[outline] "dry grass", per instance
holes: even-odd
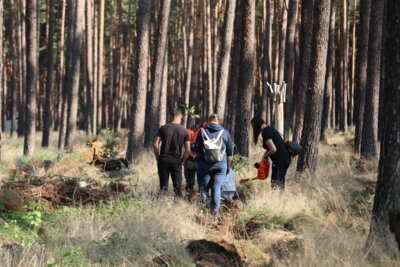
[[[255,191],[239,212],[238,216],[227,222],[227,229],[238,222],[262,215],[266,218],[278,218],[276,224],[291,223],[290,229],[282,225],[261,228],[251,240],[234,240],[233,234],[220,230],[213,224],[197,224],[194,217],[203,216],[201,208],[197,205],[167,197],[161,199],[155,198],[158,187],[157,168],[151,152],[145,152],[134,170],[122,174],[135,185],[133,197],[125,201],[90,208],[66,209],[55,212],[45,226],[47,237],[38,243],[46,244],[45,250],[37,246],[20,248],[12,255],[8,252],[0,256],[0,266],[46,266],[48,260],[53,259],[60,261],[74,259],[72,266],[80,266],[87,262],[95,266],[151,266],[151,259],[162,254],[175,255],[178,259],[178,266],[189,266],[192,262],[185,248],[188,240],[207,238],[224,238],[240,246],[253,265],[270,264],[274,266],[397,266],[399,262],[392,262],[376,249],[373,257],[364,248],[369,229],[371,205],[368,194],[364,194],[365,185],[376,179],[376,162],[367,162],[365,168],[359,169],[360,159],[354,156],[347,143],[351,136],[340,134],[330,135],[327,145],[320,145],[318,170],[316,177],[306,176],[301,180],[295,180],[295,171],[293,163],[287,175],[287,188],[284,192],[272,191],[268,181],[254,181]],[[22,147],[17,148],[10,142],[5,145],[3,155],[15,154],[6,158],[9,164],[22,154]],[[80,166],[79,171],[90,177],[100,179],[103,174],[94,168]],[[252,145],[250,163],[257,161],[263,150]],[[246,173],[248,178],[255,177],[256,171],[250,166]],[[72,252],[72,256],[62,257],[57,251]],[[60,161],[58,169],[66,172],[73,167],[66,168]]]

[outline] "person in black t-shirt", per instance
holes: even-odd
[[[291,156],[289,153],[283,138],[281,134],[274,128],[270,126],[264,125],[264,120],[258,116],[251,119],[251,125],[253,129],[253,142],[257,144],[259,134],[262,132],[263,144],[263,148],[267,150],[263,157],[264,162],[269,156],[273,162],[272,167],[271,186],[274,188],[278,186],[283,189],[285,185],[285,176],[290,164],[291,160]]]
[[[180,124],[183,117],[181,109],[176,109],[173,113],[173,118],[171,122],[159,128],[157,137],[154,143],[154,152],[158,167],[158,173],[160,181],[160,193],[165,194],[168,189],[169,175],[171,174],[175,195],[181,197],[182,195],[181,189],[182,181],[182,165],[189,156],[190,148],[190,143],[189,132],[182,126]],[[182,157],[182,147],[185,146],[185,151]],[[161,150],[159,146],[161,141]]]

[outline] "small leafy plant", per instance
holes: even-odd
[[[195,114],[195,106],[191,106],[191,107],[188,105],[184,103],[179,105],[181,106],[179,107],[182,107],[185,111],[184,117],[185,116],[187,116],[194,119],[198,119],[201,117],[197,114]]]
[[[101,134],[102,138],[105,140],[105,144],[103,147],[103,154],[105,157],[109,157],[111,158],[115,157],[118,153],[116,150],[116,149],[119,144],[114,135],[110,129],[111,128],[107,128],[103,130],[102,129]]]

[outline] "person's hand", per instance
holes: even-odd
[[[264,162],[268,160],[268,152],[265,152],[263,156],[262,161]]]
[[[230,168],[227,168],[226,174],[227,176],[230,172]]]

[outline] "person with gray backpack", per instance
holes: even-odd
[[[207,126],[201,130],[197,136],[196,141],[193,147],[194,152],[198,153],[198,164],[197,175],[199,191],[201,195],[202,204],[206,201],[208,188],[211,188],[211,206],[215,216],[219,217],[219,212],[221,197],[221,187],[225,180],[226,176],[230,171],[233,152],[231,135],[228,130],[219,125],[219,117],[216,113],[209,116],[209,117]]]

